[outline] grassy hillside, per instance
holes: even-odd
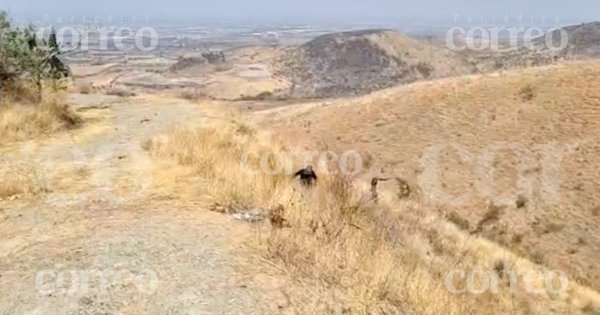
[[[467,233],[492,240],[538,264],[568,272],[579,283],[600,290],[600,270],[596,262],[600,257],[600,236],[596,233],[600,218],[600,148],[598,135],[600,122],[600,61],[589,61],[485,75],[470,76],[420,83],[388,89],[361,98],[331,101],[263,112],[263,123],[285,138],[305,147],[341,151],[352,149],[362,152],[371,160],[372,167],[363,175],[366,179],[382,172],[406,178],[418,192],[417,202],[429,212],[437,213],[455,222]],[[427,184],[432,173],[439,176],[439,186],[449,200],[441,201]],[[431,149],[441,147],[437,168],[426,160]],[[466,152],[464,160],[447,144],[456,144]],[[480,188],[481,178],[486,176],[493,181],[493,186]],[[551,151],[552,146],[565,149],[562,159]],[[486,154],[498,147],[497,154],[485,163]],[[532,187],[531,194],[523,187],[530,179]],[[465,193],[469,194],[463,203],[455,202]],[[550,163],[551,157],[559,157],[559,164]],[[514,149],[525,150],[525,154],[515,153]]]
[[[600,164],[597,139],[600,93],[595,78],[600,72],[600,62],[567,64],[507,73],[439,80],[389,89],[363,97],[282,107],[258,113],[257,119],[270,133],[240,123],[195,130],[177,129],[152,142],[149,147],[155,158],[179,164],[163,171],[171,173],[181,167],[212,182],[209,193],[220,211],[262,211],[273,223],[269,226],[260,225],[252,242],[276,268],[305,286],[307,291],[289,295],[293,305],[304,305],[305,311],[332,312],[337,310],[360,314],[411,311],[421,314],[580,314],[594,314],[600,306],[595,265],[598,255],[598,180],[594,177]],[[321,174],[318,187],[311,192],[302,189],[288,176],[240,173],[240,158],[246,153],[301,151],[305,149],[325,151],[359,150],[367,159],[368,170],[357,178]],[[422,162],[430,147],[455,143],[477,157],[489,146],[509,143],[509,147],[531,149],[533,163],[518,168],[521,157],[502,146],[484,174],[493,174],[495,194],[485,196],[474,190],[481,160],[460,158],[453,150],[441,149],[436,170],[444,193],[450,196],[447,202],[440,202],[422,182],[431,165]],[[514,190],[516,178],[541,178],[549,173],[534,162],[542,161],[548,147],[535,147],[554,142],[576,144],[560,165],[559,197],[553,204],[544,199],[554,197],[538,192],[528,195]],[[478,270],[500,273],[507,270],[518,274],[517,292],[511,295],[507,278],[501,278],[499,293],[452,294],[446,285],[447,275],[455,270],[468,272]],[[569,277],[569,289],[559,295],[546,291],[541,294],[528,293],[522,283],[531,270],[546,272],[553,270],[565,271]],[[398,199],[393,186],[383,186],[379,205],[371,203],[366,182],[374,175],[397,176],[407,180],[415,193],[407,199]],[[461,204],[452,204],[465,191],[471,195]]]

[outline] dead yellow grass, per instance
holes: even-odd
[[[31,98],[14,96],[0,101],[0,145],[12,141],[17,141],[35,138],[46,134],[75,127],[83,121],[72,111],[69,106],[64,104],[64,96],[56,92],[46,92],[43,96],[43,100],[39,105],[26,100]],[[0,169],[0,199],[8,199],[38,196],[48,191],[46,178],[37,165],[30,161],[22,161],[18,164],[4,165]],[[14,89],[12,93],[18,93]]]
[[[50,133],[75,127],[81,123],[81,119],[64,102],[64,97],[57,94],[47,94],[41,104],[25,104],[8,100],[3,100],[0,104],[0,137],[3,141],[15,141],[27,139]]]
[[[0,200],[24,197],[33,197],[38,196],[48,191],[47,185],[47,181],[43,173],[39,171],[38,167],[31,163],[20,163],[12,166],[8,169],[0,169]]]
[[[258,173],[244,176],[240,176],[240,162],[244,157],[244,153],[251,148],[255,152],[267,152],[268,148],[257,141],[247,126],[238,124],[219,129],[205,129],[191,130],[184,128],[175,128],[165,137],[156,139],[144,145],[150,149],[154,156],[171,159],[182,165],[193,167],[195,174],[200,175],[211,182],[211,193],[217,201],[232,206],[242,205],[251,206],[254,201],[268,202],[275,189],[286,180],[285,176],[268,177]]]
[[[262,125],[287,139],[300,139],[307,148],[314,148],[325,142],[335,153],[350,150],[370,153],[373,158],[371,172],[376,173],[383,168],[386,173],[403,177],[416,188],[428,168],[423,166],[425,153],[436,145],[446,146],[438,159],[440,184],[446,194],[458,198],[466,193],[471,198],[460,206],[445,204],[438,206],[433,198],[424,197],[420,201],[428,213],[442,212],[456,223],[495,242],[500,243],[523,256],[544,264],[549,268],[565,271],[580,284],[600,292],[600,268],[596,267],[600,256],[600,237],[597,227],[600,222],[593,212],[600,204],[600,182],[597,175],[600,169],[600,147],[597,142],[600,128],[600,61],[594,60],[503,72],[437,80],[396,87],[359,98],[313,103],[264,111]],[[527,171],[519,170],[517,166],[527,164],[509,149],[501,149],[495,158],[493,189],[496,195],[512,198],[496,222],[485,222],[491,197],[477,190],[479,159],[491,146],[513,144],[528,150],[536,165]],[[565,154],[560,163],[560,189],[551,195],[542,193],[543,170],[549,170],[542,157],[546,152],[543,146],[554,144],[563,148],[575,144],[577,148]],[[526,178],[534,182],[532,193],[522,198],[516,184],[518,178]],[[457,144],[472,156],[471,160],[462,159],[449,144]],[[559,201],[546,202],[554,197]],[[486,224],[479,229],[479,222]]]
[[[446,288],[445,277],[453,270],[471,271],[476,270],[493,271],[500,260],[507,269],[514,270],[522,281],[525,272],[535,269],[545,270],[488,241],[470,236],[415,202],[374,205],[367,200],[365,191],[357,181],[339,176],[323,177],[315,189],[309,190],[301,187],[286,174],[268,175],[262,172],[243,173],[240,163],[247,152],[279,152],[287,149],[263,134],[238,123],[215,128],[192,130],[177,128],[164,136],[146,144],[156,159],[173,161],[182,166],[192,169],[194,174],[207,180],[209,185],[208,193],[219,203],[232,207],[268,209],[282,205],[289,228],[272,228],[260,238],[266,256],[280,264],[289,275],[301,282],[309,282],[322,289],[337,292],[341,309],[353,314],[374,314],[395,313],[399,310],[413,311],[419,314],[576,314],[600,307],[600,299],[596,292],[571,283],[569,289],[563,294],[554,295],[547,292],[539,295],[528,293],[519,282],[518,291],[512,295],[503,281],[498,294],[453,294]],[[336,308],[322,300],[327,298],[308,293],[294,300],[302,311],[334,313]]]

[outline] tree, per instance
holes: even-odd
[[[32,26],[24,28],[12,28],[7,19],[6,15],[3,11],[0,15],[0,80],[0,85],[8,80],[12,80],[16,77],[21,80],[29,81],[35,86],[36,90],[35,101],[41,101],[42,96],[43,82],[50,79],[54,84],[57,80],[70,76],[69,68],[65,65],[59,57],[62,53],[57,40],[56,31],[52,29],[47,39],[45,38],[39,39],[36,33],[36,29]]]
[[[4,39],[6,31],[10,28],[10,24],[7,15],[4,11],[0,11],[0,91],[1,93],[1,88],[14,78],[14,74],[10,71],[9,66],[9,62],[3,49],[4,45]]]

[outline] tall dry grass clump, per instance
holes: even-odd
[[[155,158],[172,161],[193,169],[196,175],[207,179],[207,190],[217,203],[236,209],[262,209],[266,212],[278,206],[286,222],[283,228],[274,225],[260,239],[266,256],[279,264],[293,279],[299,279],[323,290],[337,292],[334,302],[316,293],[307,292],[297,304],[304,311],[316,311],[320,313],[336,313],[340,310],[353,314],[394,314],[405,311],[421,314],[562,314],[566,313],[577,314],[596,307],[600,300],[595,292],[573,285],[565,292],[558,294],[530,294],[524,287],[525,272],[535,268],[541,268],[488,241],[470,236],[434,213],[428,213],[416,202],[410,201],[377,205],[370,201],[366,190],[355,179],[339,175],[321,176],[317,186],[312,188],[303,187],[284,172],[270,175],[265,172],[257,172],[260,168],[257,159],[244,163],[248,153],[262,154],[283,152],[289,149],[277,144],[271,138],[243,125],[237,123],[216,128],[194,129],[176,128],[162,137],[154,139],[149,147]],[[454,270],[491,272],[516,271],[516,293],[510,291],[505,277],[501,279],[498,294],[489,291],[478,293],[452,293],[447,287],[446,276]],[[453,282],[459,288],[465,288],[465,279],[458,279]],[[274,168],[277,164],[276,159],[265,159],[267,166]],[[475,279],[474,284],[480,287],[484,279]],[[255,172],[244,172],[244,166]]]
[[[209,191],[216,201],[230,207],[249,207],[272,203],[276,191],[284,187],[289,180],[283,174],[271,177],[257,172],[251,173],[243,173],[241,166],[247,152],[267,152],[269,148],[259,143],[252,134],[245,130],[243,124],[216,129],[200,129],[192,130],[179,127],[175,128],[165,137],[154,139],[149,145],[153,155],[157,157],[171,159],[181,165],[193,167],[195,173],[210,182]],[[248,165],[253,168],[259,165]]]
[[[57,92],[50,92],[46,91],[44,95],[43,100],[39,103],[32,103],[11,97],[0,101],[0,137],[3,141],[15,141],[33,138],[38,136],[76,127],[82,123],[82,119],[66,104],[64,95]]]

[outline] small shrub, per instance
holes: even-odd
[[[263,101],[270,100],[274,99],[274,95],[272,92],[268,91],[264,91],[256,95],[251,96],[243,95],[240,96],[240,100],[247,101]]]
[[[545,229],[545,233],[553,233],[562,231],[565,227],[565,225],[561,223],[552,221],[551,221],[547,223]]]
[[[592,215],[595,217],[596,217],[600,216],[600,206],[598,206],[594,208],[591,211]]]
[[[401,178],[396,178],[396,181],[398,185],[398,197],[401,199],[409,198],[411,195],[411,188],[408,182],[405,180]]]
[[[528,84],[520,89],[518,94],[523,101],[528,102],[534,99],[536,95],[535,92],[534,88],[530,85]]]
[[[371,153],[367,151],[364,151],[360,153],[362,160],[362,166],[364,170],[369,170],[374,165],[375,159],[374,155]]]
[[[107,90],[105,94],[111,96],[128,97],[132,97],[136,96],[135,92],[121,88],[112,88],[108,90]]]
[[[435,69],[434,68],[431,64],[424,62],[419,62],[416,66],[417,71],[423,75],[423,77],[428,78],[430,77]]]
[[[527,205],[528,200],[525,196],[521,195],[520,194],[515,202],[516,206],[518,209],[525,208]]]
[[[521,244],[523,240],[523,234],[517,234],[513,235],[512,239],[512,243],[517,244]]]
[[[502,208],[492,204],[488,208],[488,210],[478,224],[478,226],[483,226],[483,225],[495,222],[499,220],[502,214]]]
[[[539,265],[543,265],[545,263],[546,259],[545,254],[539,251],[534,251],[536,252],[531,253],[530,257],[533,262]]]
[[[453,212],[446,216],[448,220],[460,228],[464,230],[469,230],[470,228],[470,224],[468,220],[464,219],[456,212]]]
[[[236,131],[241,134],[246,135],[251,135],[254,133],[254,129],[246,124],[240,123]]]
[[[503,260],[500,260],[496,261],[493,268],[495,273],[501,278],[503,277],[505,272],[507,269],[506,262]]]
[[[217,72],[221,72],[228,71],[234,68],[233,67],[233,66],[229,64],[218,64],[214,66],[214,70]]]
[[[185,89],[178,94],[178,97],[184,99],[192,101],[196,101],[198,100],[207,98],[207,95],[203,93],[197,89]]]
[[[584,314],[593,315],[600,315],[600,306],[595,306],[593,302],[589,302],[581,309]]]

